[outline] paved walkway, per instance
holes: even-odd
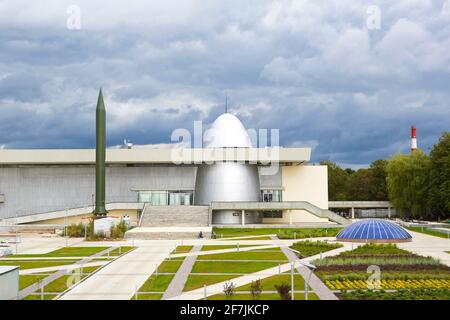
[[[198,251],[194,252],[192,249],[190,252],[186,253],[173,254],[172,253],[171,258],[183,257],[192,256],[206,255],[213,254],[225,253],[234,252],[238,252],[236,248],[229,248],[225,249],[212,250],[202,251]],[[260,245],[262,246],[241,247],[239,248],[239,252],[244,251],[255,251],[259,249],[279,248],[278,247],[278,245]]]
[[[237,277],[232,279],[207,286],[206,296],[209,296],[223,293],[223,287],[226,282],[231,281],[237,287],[251,283],[253,281],[266,278],[283,273],[291,270],[291,263],[286,263],[278,266],[262,270],[257,272],[242,276]],[[204,288],[200,288],[186,292],[184,292],[178,296],[172,298],[169,300],[196,300],[203,299],[205,295]],[[340,248],[328,251],[322,254],[322,257],[330,256],[335,255],[343,251],[349,250],[348,246],[344,248]],[[306,260],[310,261],[316,259],[320,257],[320,255],[315,255],[301,260]],[[310,287],[314,289],[310,282]]]
[[[398,243],[397,246],[401,248],[415,253],[419,255],[426,256],[430,256],[438,259],[444,264],[450,267],[450,254],[446,253],[446,251],[450,251],[450,239],[442,238],[408,230],[408,231],[413,237],[411,242]]]
[[[169,256],[173,246],[159,246],[149,245],[139,247],[132,251],[117,259],[74,287],[58,299],[61,300],[130,300],[135,293],[156,269],[156,266]]]
[[[314,293],[316,293],[320,300],[339,300],[336,296],[322,281],[318,276],[313,273],[306,267],[297,262],[296,264],[298,273],[304,278],[305,283],[310,276],[309,285]],[[294,252],[290,251],[287,247],[281,244],[280,248],[290,262],[295,264],[295,262],[299,259]],[[333,251],[333,255],[338,253],[339,248]],[[272,236],[273,241],[278,239],[276,236]],[[344,247],[346,249],[344,251],[349,250]],[[322,258],[324,255],[322,253]]]
[[[111,261],[100,261],[96,262],[89,262],[85,264],[80,264],[78,263],[70,265],[65,265],[49,267],[37,268],[21,270],[19,273],[22,275],[33,274],[37,273],[52,272],[60,270],[70,270],[87,267],[97,266],[101,266],[106,264]]]
[[[42,286],[46,287],[45,286],[50,283],[67,274],[67,270],[68,269],[64,268],[50,275],[43,279],[39,282],[33,284],[23,289],[19,293],[19,299],[22,299],[31,294],[41,289]],[[78,264],[82,264],[84,265],[91,261],[93,258],[101,256],[115,249],[114,246],[110,248],[106,249],[95,254],[84,258],[82,260],[75,262]]]
[[[166,300],[179,295],[182,293],[183,289],[195,262],[197,259],[197,255],[188,255],[185,259],[180,267],[163,295],[162,300]],[[196,253],[200,252],[202,246],[198,245],[192,248],[190,252],[192,253]]]

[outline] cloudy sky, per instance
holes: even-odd
[[[279,128],[281,146],[313,147],[313,161],[331,160],[350,167],[364,166],[376,159],[388,157],[397,152],[408,152],[410,125],[417,125],[419,147],[428,152],[443,131],[450,130],[450,0],[358,1],[354,0],[274,1],[253,0],[239,1],[185,1],[181,0],[123,1],[38,1],[2,0],[0,4],[0,148],[89,148],[95,145],[95,106],[99,87],[103,87],[108,119],[108,146],[119,145],[125,137],[137,144],[167,144],[175,128],[193,129],[193,120],[203,120],[206,127],[224,110],[225,95],[229,96],[229,110],[240,117],[247,128]],[[377,6],[381,14],[378,29],[376,11],[371,5]]]

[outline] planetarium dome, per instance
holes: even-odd
[[[221,162],[210,164],[203,164],[198,167],[195,186],[194,204],[199,205],[209,205],[213,202],[222,202],[259,201],[260,195],[260,183],[257,165],[248,163],[228,162]],[[205,148],[252,148],[251,140],[244,126],[237,117],[229,113],[224,113],[217,118],[205,133],[203,143]],[[211,221],[215,224],[240,224],[242,217],[242,211],[223,210],[213,212]],[[249,224],[262,222],[262,215],[258,212],[247,212],[244,220]]]
[[[387,243],[404,242],[411,241],[412,237],[404,228],[390,221],[379,219],[365,219],[353,223],[346,227],[337,234],[336,240],[340,241],[355,242]]]
[[[217,118],[212,125],[210,129],[205,132],[204,143],[204,148],[221,148],[232,147],[251,148],[252,144],[251,140],[244,126],[240,120],[235,116],[229,113],[224,113]]]

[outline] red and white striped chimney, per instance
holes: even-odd
[[[416,131],[416,127],[413,125],[411,128],[411,152],[412,152],[416,151],[417,147]]]

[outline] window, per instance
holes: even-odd
[[[283,212],[281,211],[264,211],[263,213],[263,217],[266,218],[283,218]]]
[[[145,202],[155,206],[178,205],[191,205],[193,202],[193,191],[138,191],[138,202]]]
[[[282,200],[282,190],[261,190],[261,198],[263,202],[281,202]]]

